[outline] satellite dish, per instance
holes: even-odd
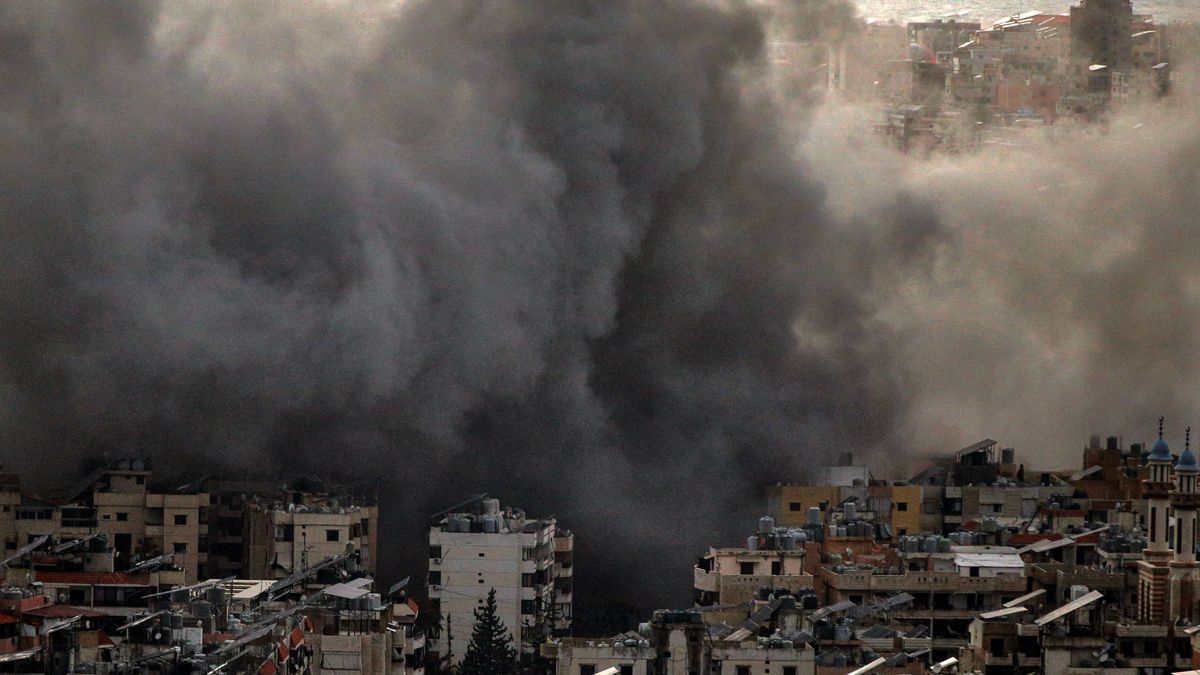
[[[155,640],[159,640],[163,637],[162,636],[161,632],[157,632],[153,635]]]

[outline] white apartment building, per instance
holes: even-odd
[[[490,590],[495,589],[499,615],[522,654],[532,654],[541,638],[570,626],[570,579],[573,536],[557,528],[555,519],[530,519],[519,508],[501,508],[500,501],[482,496],[437,517],[429,533],[429,596],[439,618],[439,629],[430,636],[429,650],[457,665],[463,657],[473,629],[475,610],[483,604]],[[560,595],[556,587],[567,591]]]

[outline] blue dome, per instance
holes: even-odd
[[[1185,448],[1174,468],[1177,471],[1200,472],[1200,464],[1198,464],[1195,456],[1189,448]]]
[[[1149,455],[1148,459],[1152,461],[1156,460],[1160,461],[1164,460],[1169,462],[1173,459],[1168,445],[1164,439],[1160,437],[1153,446]]]

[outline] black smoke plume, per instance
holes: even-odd
[[[709,544],[732,543],[762,509],[761,483],[798,477],[839,450],[888,453],[1010,431],[1019,445],[1050,426],[1018,417],[1075,394],[1060,440],[1095,422],[1087,401],[1118,409],[1114,393],[1147,375],[1165,379],[1179,371],[1164,350],[1196,347],[1175,299],[1195,295],[1181,277],[1148,262],[1192,250],[1197,138],[1171,145],[1161,135],[1090,151],[1068,143],[1052,156],[921,164],[839,141],[847,110],[810,111],[779,100],[767,54],[768,31],[799,40],[855,30],[844,5],[800,1],[772,6],[688,0],[334,3],[3,3],[0,12],[0,440],[6,468],[52,483],[79,460],[105,453],[146,453],[162,471],[378,474],[387,478],[391,523],[381,554],[396,576],[421,573],[424,516],[478,490],[559,518],[577,531],[584,597],[687,604],[690,558]],[[1182,404],[1178,395],[1194,377],[1157,389],[1139,386],[1120,422]],[[1165,161],[1130,184],[1114,169],[1147,144]],[[1071,254],[1068,244],[1098,236],[1108,247],[1103,259]],[[1161,189],[1166,200],[1155,205],[1114,192]],[[1031,355],[1044,370],[1011,367]]]

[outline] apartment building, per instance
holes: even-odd
[[[244,532],[248,505],[255,499],[265,499],[281,503],[292,498],[285,486],[279,481],[244,479],[211,478],[201,482],[202,490],[209,495],[209,556],[208,575],[218,578],[237,576],[244,578],[257,578],[245,573],[246,552]]]
[[[694,569],[693,585],[696,605],[703,608],[714,608],[705,610],[705,620],[711,623],[734,620],[745,611],[738,607],[752,602],[761,588],[786,589],[794,594],[814,588],[814,576],[805,570],[805,542],[797,542],[797,535],[790,529],[776,528],[773,518],[761,518],[757,533],[748,537],[746,546],[713,548],[699,559]]]
[[[21,493],[18,479],[14,476],[0,476],[0,536],[6,550],[13,551],[45,534],[58,539],[84,538],[96,532],[104,535],[114,551],[113,567],[117,571],[126,570],[141,561],[170,553],[173,564],[183,570],[189,583],[207,574],[207,517],[208,495],[196,492],[157,492],[150,489],[151,472],[143,460],[124,460],[110,463],[95,470],[74,488],[59,498],[41,498]]]
[[[435,516],[429,535],[428,594],[435,611],[440,617],[438,629],[430,638],[428,650],[453,664],[459,663],[464,655],[474,622],[474,613],[494,588],[500,617],[524,657],[532,655],[540,642],[555,632],[569,629],[571,617],[570,593],[558,594],[558,588],[569,588],[572,575],[574,537],[560,530],[554,518],[530,518],[519,508],[501,507],[500,501],[482,495]]]
[[[301,571],[326,559],[346,553],[352,553],[358,567],[370,572],[375,572],[378,529],[378,507],[372,504],[347,504],[310,494],[297,496],[301,503],[256,496],[244,503],[245,523],[243,533],[244,558],[242,573],[245,578],[276,579]]]

